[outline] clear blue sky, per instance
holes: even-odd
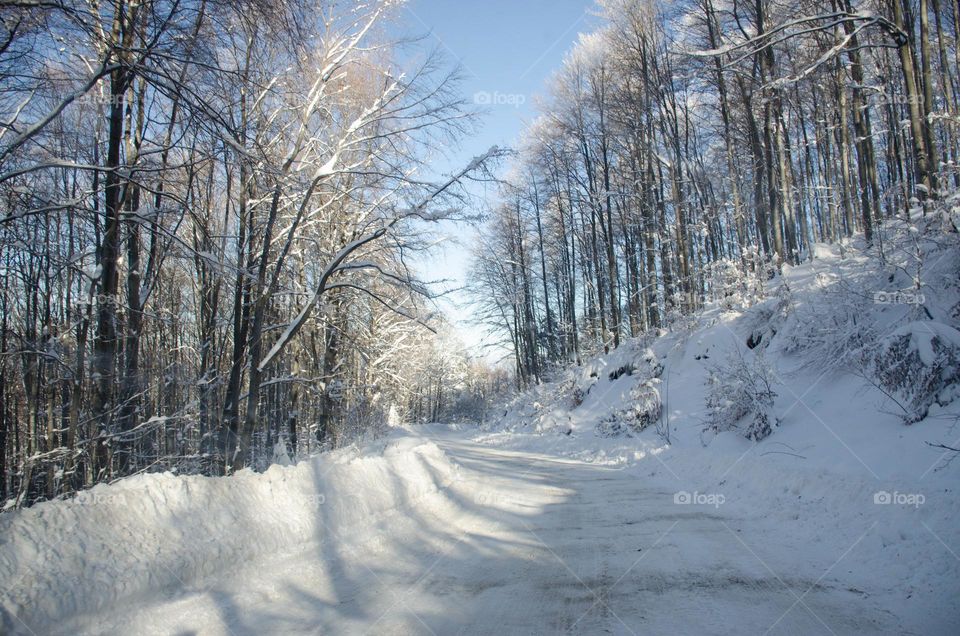
[[[544,92],[547,79],[559,67],[564,56],[581,32],[589,31],[596,19],[592,14],[594,0],[410,0],[402,12],[403,30],[412,35],[428,35],[422,45],[439,48],[453,63],[459,63],[464,71],[463,93],[472,101],[476,99],[485,112],[479,133],[464,140],[461,148],[455,150],[451,161],[436,168],[446,172],[464,165],[494,145],[513,146],[522,130],[535,116],[535,97]],[[469,246],[472,228],[449,229],[454,240],[444,249],[438,249],[433,258],[421,265],[422,274],[429,279],[449,278],[458,281],[450,286],[462,284],[469,257]],[[479,333],[462,322],[469,312],[456,306],[463,299],[454,293],[450,302],[442,302],[443,309],[461,326],[461,334],[467,345],[478,345]]]

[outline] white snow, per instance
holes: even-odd
[[[382,454],[361,455],[356,449],[329,454],[291,467],[274,466],[261,475],[247,469],[228,479],[151,473],[85,491],[72,501],[44,503],[0,517],[0,580],[5,581],[0,596],[2,633],[71,633],[97,631],[98,616],[205,585],[207,581],[230,576],[234,570],[293,551],[320,550],[319,544],[338,541],[341,536],[361,536],[386,516],[428,497],[453,478],[454,470],[437,447],[415,436],[396,434],[381,444]]]
[[[941,273],[956,270],[955,252],[924,267],[942,275],[925,278],[926,309],[941,320],[918,320],[917,307],[873,302],[873,292],[902,284],[850,247],[815,246],[816,261],[788,269],[766,289],[767,299],[745,310],[711,306],[685,328],[645,341],[632,341],[516,398],[483,426],[395,427],[379,444],[223,479],[150,474],[91,489],[70,502],[52,502],[0,515],[0,632],[16,634],[533,634],[542,633],[837,634],[960,634],[960,463],[952,452],[929,444],[960,445],[960,391],[947,391],[924,419],[907,426],[883,393],[832,360],[829,346],[847,342],[850,333],[876,338],[909,333],[925,363],[932,336],[956,345],[957,283]],[[753,360],[747,339],[759,335],[764,358],[776,375],[773,434],[757,443],[736,431],[705,434],[707,377],[735,354]],[[626,417],[639,398],[636,389],[656,373],[664,417],[641,431],[605,438],[597,425],[610,417]]]
[[[938,340],[956,349],[960,349],[960,331],[942,323],[927,321],[914,321],[898,328],[893,332],[891,336],[910,336],[909,345],[912,350],[916,351],[923,363],[928,367],[934,366],[935,359],[933,341]]]

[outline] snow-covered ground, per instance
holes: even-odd
[[[0,632],[17,634],[476,634],[595,633],[960,634],[960,460],[937,444],[960,446],[960,405],[947,386],[920,420],[907,426],[908,412],[830,353],[859,333],[861,347],[904,334],[906,347],[924,361],[938,355],[932,336],[949,343],[958,324],[958,252],[930,250],[922,264],[927,316],[917,318],[918,307],[873,296],[908,285],[908,266],[875,273],[874,262],[849,250],[819,248],[816,259],[771,281],[760,302],[745,310],[713,305],[681,329],[592,359],[510,402],[487,424],[398,428],[385,440],[257,474],[247,471],[228,479],[147,475],[96,488],[69,502],[51,502],[0,516]],[[769,409],[772,433],[755,442],[740,425],[719,432],[709,426],[709,378],[740,362],[756,365],[761,355],[775,396]],[[640,431],[637,424],[654,388],[662,398],[663,414]]]
[[[154,506],[182,501],[181,488],[103,488],[97,522],[69,532],[76,540],[54,549],[20,541],[19,594],[5,594],[6,632],[48,634],[474,634],[599,633],[949,634],[957,631],[957,560],[932,534],[954,541],[955,499],[931,491],[923,507],[874,506],[871,489],[860,482],[831,484],[802,471],[763,472],[747,457],[721,484],[674,477],[671,472],[695,466],[664,454],[665,467],[650,457],[627,466],[585,462],[548,453],[506,450],[470,440],[471,432],[431,428],[419,431],[437,444],[405,434],[382,457],[354,458],[328,467],[321,478],[314,463],[237,481],[256,494],[231,502],[246,509],[233,516],[219,500],[158,518]],[[54,534],[72,510],[61,504],[43,504],[19,524]],[[137,512],[113,508],[106,497],[149,499]],[[355,507],[332,495],[335,484],[360,489]],[[755,476],[778,481],[742,488]],[[148,539],[138,534],[148,526],[155,529]],[[310,493],[329,493],[324,499],[310,500]],[[197,493],[220,484],[194,485]],[[28,558],[43,574],[27,569]],[[690,504],[677,497],[689,491]],[[699,474],[714,474],[716,464]]]

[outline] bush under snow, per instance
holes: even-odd
[[[772,410],[777,393],[773,389],[777,382],[776,375],[765,359],[761,348],[750,361],[745,360],[742,355],[735,357],[726,365],[711,368],[708,376],[706,404],[708,409],[708,419],[706,430],[715,433],[738,429],[747,439],[759,441],[772,434],[772,426],[777,425],[776,418],[772,416]]]
[[[648,348],[640,348],[638,343],[632,343],[628,360],[609,373],[607,378],[612,382],[628,375],[635,384],[631,387],[623,404],[618,408],[613,409],[597,423],[596,430],[601,436],[610,437],[639,432],[659,421],[662,413],[661,384],[660,377],[664,368],[652,350]]]
[[[960,332],[949,326],[935,321],[915,321],[902,326],[883,339],[874,360],[873,373],[881,388],[897,402],[904,411],[904,420],[910,425],[926,417],[931,406],[935,403],[941,406],[946,406],[960,395]]]

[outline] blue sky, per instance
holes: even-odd
[[[547,79],[558,67],[580,32],[588,31],[595,20],[592,14],[594,0],[410,0],[402,13],[404,31],[410,35],[427,35],[422,45],[440,49],[452,63],[459,63],[464,73],[463,91],[470,101],[476,100],[485,110],[479,133],[464,140],[461,147],[453,151],[450,163],[445,161],[436,169],[446,172],[462,166],[494,145],[512,146],[527,123],[535,117],[535,97],[544,92]],[[420,265],[423,276],[429,279],[448,278],[462,283],[468,263],[472,228],[449,228],[453,240]],[[470,347],[478,344],[480,333],[463,322],[469,312],[458,305],[464,299],[456,293],[441,306],[461,326],[461,337]]]

